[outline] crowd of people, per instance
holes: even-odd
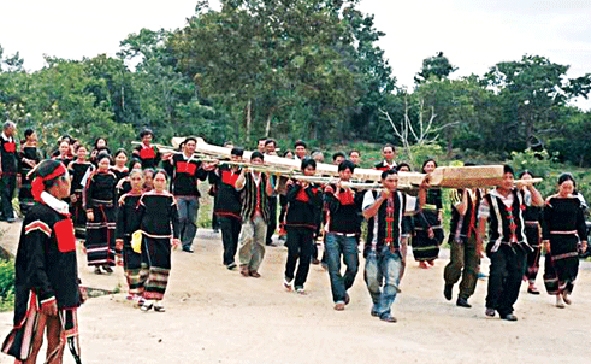
[[[450,261],[445,267],[443,296],[451,301],[455,284],[460,281],[456,306],[468,308],[477,283],[481,257],[490,259],[485,315],[517,322],[513,307],[525,276],[530,294],[539,294],[536,282],[541,251],[545,252],[544,284],[548,293],[555,296],[557,308],[572,304],[571,296],[578,273],[579,254],[586,250],[585,201],[576,191],[575,180],[569,173],[559,177],[556,194],[544,198],[530,181],[533,175],[525,170],[518,178],[523,181],[516,187],[514,169],[505,165],[502,183],[490,190],[469,188],[445,191],[430,185],[430,173],[438,167],[435,159],[427,159],[420,168],[425,178],[416,190],[398,189],[398,178],[412,167],[407,163],[396,163],[396,148],[388,144],[382,148],[383,160],[373,167],[381,172],[381,189],[364,190],[348,184],[362,160],[359,150],[332,153],[332,161],[337,167],[339,179],[324,183],[278,177],[256,167],[264,165],[266,156],[277,155],[277,142],[263,137],[248,159],[243,161],[244,149],[227,142],[232,163],[202,161],[195,153],[197,138],[187,137],[176,152],[163,152],[152,143],[153,133],[147,129],[140,132],[141,143],[130,151],[119,149],[113,154],[102,137],[97,139],[91,149],[64,135],[51,159],[42,159],[36,147],[36,133],[26,129],[21,143],[16,140],[16,124],[6,122],[0,140],[0,218],[8,223],[17,221],[11,204],[16,189],[24,221],[16,259],[16,295],[14,327],[1,349],[24,363],[34,363],[47,326],[49,361],[62,356],[66,340],[71,341],[70,349],[76,353],[76,308],[84,301],[76,266],[76,241],[83,242],[88,263],[97,275],[110,274],[118,263],[124,267],[129,299],[136,301],[143,311],[165,312],[163,301],[170,273],[172,248],[180,245],[182,252],[192,254],[201,195],[198,183],[208,181],[213,199],[213,229],[221,232],[223,266],[245,277],[259,278],[267,247],[275,245],[272,238],[276,230],[288,249],[282,289],[304,295],[310,264],[322,264],[328,272],[334,309],[343,312],[360,266],[359,247],[365,260],[364,279],[373,303],[370,313],[384,322],[396,322],[392,310],[407,263],[407,247],[412,244],[413,258],[423,270],[433,266],[444,240],[443,193],[449,192],[452,212],[449,229]],[[319,151],[309,153],[305,141],[297,140],[292,151],[285,151],[280,156],[301,160],[301,175],[313,177],[325,154]],[[362,224],[368,226],[362,241]]]

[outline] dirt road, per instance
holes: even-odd
[[[487,281],[479,281],[476,294],[471,300],[473,309],[458,308],[442,298],[442,270],[448,259],[439,259],[431,270],[420,270],[414,264],[407,269],[394,309],[398,324],[386,324],[370,316],[370,300],[360,272],[351,291],[351,302],[344,312],[335,312],[332,307],[328,274],[318,266],[312,266],[306,288],[309,294],[304,296],[284,292],[282,284],[286,247],[269,248],[261,269],[262,278],[243,278],[235,271],[227,271],[221,263],[221,244],[218,237],[207,230],[199,230],[194,255],[177,251],[173,253],[173,267],[165,302],[167,313],[142,312],[124,299],[124,294],[90,299],[79,311],[82,357],[85,364],[124,363],[137,364],[176,363],[234,363],[239,364],[284,363],[501,363],[588,363],[591,357],[591,270],[589,263],[584,263],[573,296],[573,305],[561,311],[553,307],[554,298],[547,295],[534,296],[525,294],[525,284],[515,310],[520,322],[513,323],[484,318],[484,299]],[[84,282],[92,287],[113,288],[124,281],[120,267],[112,276],[94,276],[86,265],[86,257],[79,253],[80,274]],[[9,227],[10,231],[3,237],[3,244],[13,250],[18,236],[18,226],[2,224],[1,228]],[[12,313],[1,313],[0,318],[0,335],[8,334],[11,323]],[[0,364],[13,363],[7,356],[0,356]],[[74,363],[67,352],[65,363]],[[540,274],[537,286],[544,287]],[[488,272],[487,260],[482,267]]]

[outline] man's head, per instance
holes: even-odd
[[[10,121],[6,121],[3,125],[3,131],[6,136],[9,137],[14,135],[16,131],[16,125],[14,122]]]
[[[512,167],[508,165],[503,165],[503,179],[500,187],[507,190],[512,189],[514,185],[514,171]]]
[[[250,163],[254,164],[261,165],[264,163],[264,154],[256,151],[252,153],[250,159]]]
[[[356,150],[351,150],[349,153],[349,160],[351,160],[355,165],[359,166],[361,162],[361,156],[360,151]]]
[[[383,159],[390,163],[395,159],[396,155],[395,147],[388,143],[382,149]]]
[[[234,161],[242,161],[243,154],[244,152],[243,148],[237,147],[233,147],[231,150],[231,160]]]
[[[65,140],[59,143],[58,151],[61,156],[66,156],[70,151],[70,146],[69,141]]]
[[[261,153],[265,153],[265,147],[267,139],[268,138],[260,138],[258,141],[258,151]]]
[[[192,155],[195,153],[197,139],[194,137],[187,137],[184,141],[184,147],[185,149],[187,154]]]
[[[407,163],[401,163],[397,165],[396,170],[399,171],[409,172],[410,170],[410,165]]]
[[[319,151],[316,151],[312,153],[312,158],[318,163],[323,163],[324,161],[324,155],[323,153]]]
[[[80,145],[75,150],[77,158],[81,160],[84,160],[86,156],[87,152],[86,146]]]
[[[42,192],[46,192],[59,199],[67,198],[70,194],[70,188],[71,186],[70,177],[65,166],[59,160],[44,160],[39,164],[35,170],[33,179],[31,185],[31,193],[36,201],[41,201],[41,196]]]
[[[342,181],[349,181],[349,180],[354,172],[355,168],[355,165],[349,160],[345,160],[343,161],[338,166],[338,170],[339,176]]]
[[[269,139],[265,141],[265,153],[268,154],[275,154],[276,145],[276,141],[272,139]]]
[[[305,142],[301,140],[297,140],[294,145],[295,153],[296,157],[299,159],[303,159],[307,152],[307,146]]]
[[[148,145],[153,139],[153,135],[154,137],[153,131],[150,129],[143,129],[140,134],[140,137],[143,144]]]
[[[332,160],[334,165],[339,165],[345,160],[345,156],[344,153],[340,152],[337,152],[332,155]]]
[[[315,174],[316,170],[316,163],[313,159],[309,158],[303,158],[301,164],[301,170],[303,175],[306,176],[312,176]]]
[[[391,169],[384,171],[382,174],[382,182],[383,186],[393,192],[397,189],[398,179],[398,177],[396,169]]]

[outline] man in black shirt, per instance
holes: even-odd
[[[18,170],[18,162],[17,143],[14,137],[16,130],[16,124],[8,120],[4,125],[2,134],[0,136],[0,208],[1,220],[11,223],[16,221],[12,205],[12,200],[14,196],[14,191],[16,187],[16,182]]]

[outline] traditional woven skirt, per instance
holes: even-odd
[[[88,265],[94,266],[97,265],[106,265],[115,266],[115,245],[116,213],[115,207],[107,205],[98,205],[92,207],[94,218],[93,222],[88,221],[86,225],[86,239],[84,244],[87,250]]]
[[[86,228],[87,218],[85,209],[83,207],[82,190],[76,190],[75,194],[77,198],[76,202],[71,202],[70,207],[70,211],[72,218],[73,223],[75,230],[75,235],[77,239],[85,239],[86,235]]]
[[[35,204],[34,198],[31,193],[31,182],[23,176],[22,185],[18,192],[18,198],[20,211],[23,216],[27,213],[28,209]]]
[[[144,285],[143,298],[151,300],[162,300],[165,293],[171,268],[171,237],[156,237],[144,235],[142,245],[142,275],[148,275]]]
[[[144,290],[144,283],[146,279],[146,276],[142,274],[142,254],[134,251],[131,246],[131,237],[126,235],[123,239],[124,243],[123,252],[124,272],[128,285],[130,294],[142,295]]]
[[[550,239],[551,254],[545,254],[544,277],[544,284],[548,294],[553,295],[559,294],[565,291],[571,294],[574,287],[574,282],[577,278],[579,267],[578,246],[579,240],[578,235],[552,235]]]
[[[426,230],[419,229],[415,229],[415,234],[412,240],[412,247],[414,259],[417,261],[427,261],[437,259],[439,251],[439,247],[443,241],[444,237],[443,229],[439,228],[433,228],[434,238],[429,238]]]
[[[539,268],[540,247],[539,224],[530,224],[526,222],[525,232],[527,241],[533,251],[528,251],[527,256],[527,263],[525,275],[529,281],[535,281],[537,277]]]

